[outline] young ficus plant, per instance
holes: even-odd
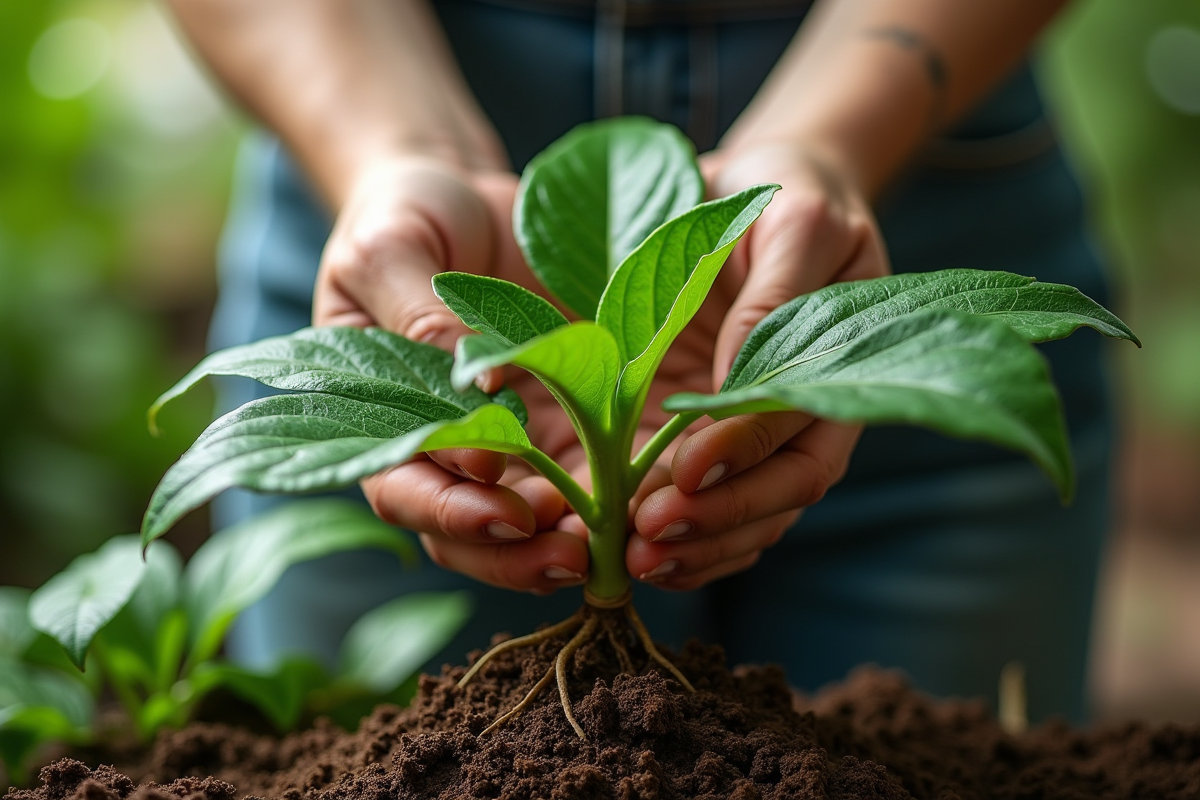
[[[561,624],[500,646],[507,648],[578,630],[527,700],[496,723],[515,715],[556,675],[565,711],[574,726],[564,676],[566,659],[587,638],[605,631],[624,665],[631,663],[612,621],[594,609],[622,608],[647,653],[687,686],[687,681],[655,649],[628,601],[630,582],[624,563],[628,504],[650,467],[680,433],[704,414],[717,419],[750,412],[797,410],[825,419],[861,424],[910,423],[957,437],[984,440],[1027,454],[1048,474],[1066,500],[1072,491],[1072,465],[1058,398],[1045,361],[1030,344],[1060,338],[1085,325],[1113,337],[1138,341],[1123,322],[1075,289],[1006,273],[962,270],[900,275],[832,286],[798,298],[769,314],[748,337],[719,393],[671,395],[663,406],[674,415],[636,454],[632,449],[652,380],[669,347],[699,309],[728,256],[780,187],[766,184],[702,204],[704,189],[691,145],[674,128],[636,117],[580,126],[532,161],[523,175],[514,212],[515,233],[531,270],[555,298],[580,319],[572,322],[549,301],[510,282],[464,273],[443,273],[433,279],[436,295],[476,334],[460,339],[455,356],[378,329],[310,329],[213,354],[160,399],[151,413],[207,375],[240,375],[290,393],[256,400],[214,422],[167,474],[151,501],[142,533],[147,545],[191,509],[234,486],[264,491],[303,492],[340,488],[427,451],[451,447],[488,449],[521,458],[553,483],[588,527],[590,558],[583,611]],[[471,383],[483,372],[508,364],[536,375],[565,410],[588,457],[590,493],[527,438],[523,403],[507,388],[490,397]]]

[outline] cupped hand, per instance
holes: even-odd
[[[322,257],[314,297],[314,325],[376,326],[452,351],[458,337],[470,332],[437,298],[431,287],[432,276],[448,269],[494,276],[537,289],[511,234],[511,214],[518,178],[502,169],[462,169],[433,158],[398,158],[375,165],[348,193]],[[585,539],[559,528],[566,506],[558,490],[520,463],[508,464],[503,454],[462,449],[433,452],[361,482],[373,510],[384,520],[418,532],[425,549],[436,563],[496,586],[539,592],[581,582],[589,564]],[[531,375],[513,373],[509,382],[530,406],[530,437],[542,449],[569,462],[574,438],[568,419]],[[485,391],[497,391],[505,377],[497,369],[480,380]]]
[[[743,415],[700,427],[648,476],[640,493],[626,559],[631,575],[667,589],[688,590],[752,566],[766,547],[774,545],[806,506],[813,504],[844,475],[861,429],[823,421],[798,412]],[[782,189],[736,249],[704,307],[668,355],[662,374],[670,383],[671,361],[686,353],[708,353],[711,369],[703,374],[711,383],[699,391],[718,391],[747,335],[766,314],[790,299],[834,282],[883,276],[889,272],[886,252],[870,207],[847,168],[818,150],[780,143],[752,147],[736,153],[713,152],[701,159],[711,196],[724,196],[756,183],[779,183]]]

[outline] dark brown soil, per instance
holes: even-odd
[[[142,785],[107,767],[90,770],[78,761],[60,760],[43,770],[39,789],[9,792],[5,800],[226,800],[247,795],[288,800],[401,800],[435,798],[643,799],[730,798],[737,800],[900,799],[1104,800],[1109,799],[1200,800],[1200,727],[1132,725],[1083,734],[1054,723],[1017,738],[1002,733],[980,702],[935,702],[912,691],[898,675],[865,668],[811,699],[794,698],[779,669],[742,668],[729,673],[720,648],[691,645],[675,659],[698,689],[690,695],[654,670],[611,679],[618,667],[606,641],[585,646],[577,653],[571,676],[575,712],[589,739],[582,742],[569,727],[553,688],[510,726],[483,737],[478,734],[544,674],[562,640],[496,659],[463,691],[454,686],[464,669],[448,667],[440,677],[426,677],[411,709],[380,707],[351,735],[325,723],[280,741],[218,725],[200,724],[161,737],[145,761],[125,767]]]

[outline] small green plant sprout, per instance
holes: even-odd
[[[566,622],[502,644],[475,663],[464,684],[497,652],[575,632],[545,677],[493,727],[521,712],[556,677],[564,711],[578,732],[563,679],[570,655],[588,638],[604,634],[630,670],[632,643],[689,689],[688,681],[657,651],[632,607],[625,563],[628,503],[652,464],[687,426],[706,414],[714,418],[773,410],[795,410],[846,423],[910,423],[962,438],[985,440],[1027,454],[1048,474],[1065,500],[1072,493],[1072,466],[1059,402],[1044,359],[1030,344],[1060,338],[1083,326],[1137,342],[1122,321],[1074,289],[1000,272],[957,270],[837,284],[790,301],[766,317],[749,336],[719,394],[676,394],[663,407],[676,414],[635,454],[634,438],[655,372],[675,338],[696,314],[728,256],[780,187],[762,184],[707,203],[692,146],[672,127],[632,117],[580,126],[533,160],[522,176],[514,212],[514,231],[530,268],[548,292],[579,319],[571,322],[555,305],[523,288],[492,278],[448,271],[433,278],[436,295],[476,334],[461,338],[454,356],[378,329],[310,329],[213,354],[161,398],[154,410],[207,375],[239,375],[288,392],[249,403],[214,422],[166,474],[146,514],[142,540],[148,544],[187,512],[231,486],[275,492],[307,492],[342,487],[429,450],[456,447],[483,448],[521,458],[553,483],[589,528],[590,563],[583,608]],[[592,489],[587,491],[526,437],[524,406],[510,390],[488,396],[471,384],[482,372],[508,364],[536,375],[565,410],[587,455]]]
[[[255,707],[282,732],[294,727],[305,715],[323,713],[352,724],[352,715],[382,701],[408,702],[418,669],[451,639],[470,615],[470,600],[463,592],[411,594],[372,609],[356,622],[345,637],[335,671],[307,658],[289,657],[267,670],[248,669],[218,657],[226,632],[239,614],[270,591],[288,566],[333,553],[370,547],[411,562],[417,557],[410,537],[381,522],[359,504],[343,500],[298,501],[215,534],[183,568],[178,552],[166,542],[158,543],[143,556],[140,536],[116,536],[93,553],[82,555],[35,592],[0,586],[0,760],[16,783],[24,783],[29,759],[44,742],[56,741],[86,746],[123,732],[96,728],[96,699],[107,689],[124,708],[136,737],[147,742],[160,728],[183,726],[202,699],[221,688]]]

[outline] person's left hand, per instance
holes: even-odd
[[[844,474],[861,428],[818,420],[800,413],[749,414],[709,424],[698,423],[690,436],[651,471],[634,501],[636,535],[629,537],[626,564],[633,577],[671,590],[688,590],[754,565],[764,549],[776,543],[805,507],[816,502]],[[658,406],[667,395],[680,391],[718,391],[748,333],[771,310],[793,298],[834,282],[883,276],[889,272],[885,249],[869,205],[847,168],[813,150],[789,144],[772,144],[730,155],[717,150],[701,159],[711,196],[724,196],[758,183],[780,183],[782,189],[733,254],[703,308],[673,346],[655,379],[642,428],[656,427],[669,417]]]

